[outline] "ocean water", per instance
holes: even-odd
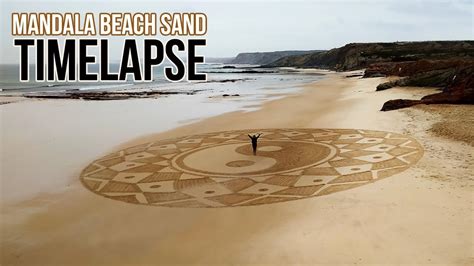
[[[0,65],[0,91],[8,94],[16,93],[35,92],[58,91],[74,90],[78,89],[83,90],[104,89],[104,90],[122,87],[129,87],[134,85],[132,81],[122,82],[35,82],[35,65],[29,65],[29,82],[19,82],[19,65]],[[94,73],[98,73],[99,65],[91,65],[89,67],[89,72]],[[158,76],[154,82],[165,81],[161,80],[162,75],[159,74],[161,69],[155,69],[155,76]],[[119,65],[117,64],[111,64],[109,68],[112,73],[118,71]]]
[[[3,201],[13,202],[40,193],[59,190],[77,179],[77,174],[92,161],[116,149],[118,145],[179,127],[229,112],[250,112],[260,108],[264,102],[298,92],[300,85],[321,79],[321,75],[280,69],[277,73],[241,73],[249,70],[248,66],[238,66],[234,69],[224,69],[222,64],[208,64],[204,70],[208,73],[208,82],[190,83],[186,82],[170,83],[159,76],[159,68],[154,82],[146,83],[136,83],[130,82],[123,84],[97,83],[86,84],[80,83],[54,84],[18,83],[18,67],[1,68],[1,94],[14,94],[33,93],[45,91],[64,91],[73,89],[88,90],[176,90],[200,90],[193,95],[183,94],[165,95],[155,98],[101,101],[61,100],[52,99],[21,101],[14,103],[0,105],[2,145],[2,151],[5,155],[2,160],[2,174],[9,177],[5,186],[12,188],[1,196]],[[33,186],[22,185],[32,176],[43,181]],[[229,124],[226,128],[246,128],[245,124]],[[239,94],[239,97],[223,97],[223,94]],[[236,82],[223,82],[232,78]],[[211,129],[202,128],[203,133]],[[33,142],[34,150],[30,147]]]
[[[173,83],[165,79],[163,75],[163,66],[154,68],[154,80],[151,82],[133,82],[131,79],[126,82],[43,82],[38,82],[34,81],[34,66],[30,64],[30,82],[19,82],[19,69],[18,65],[0,65],[0,95],[14,95],[27,93],[48,92],[60,92],[77,90],[86,91],[111,91],[134,90],[183,91],[197,91],[201,94],[213,95],[226,94],[239,94],[254,93],[259,89],[271,89],[278,90],[277,94],[292,89],[297,85],[319,79],[320,75],[304,73],[289,69],[264,69],[249,65],[232,65],[236,68],[227,68],[225,64],[216,63],[214,64],[203,64],[198,67],[198,72],[207,73],[208,78],[207,82],[190,82],[184,81]],[[98,65],[91,65],[89,72],[98,72]],[[111,64],[110,71],[115,72],[118,68],[118,64]]]

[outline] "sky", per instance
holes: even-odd
[[[0,63],[18,63],[19,48],[14,46],[11,31],[10,17],[12,12],[92,12],[96,13],[103,12],[202,12],[207,14],[208,19],[207,46],[199,49],[199,53],[211,57],[232,57],[241,52],[255,52],[285,50],[315,50],[336,48],[352,42],[381,42],[437,40],[474,40],[474,0],[360,0],[295,0],[291,1],[265,0],[218,0],[214,1],[164,0],[155,1],[149,0],[114,0],[110,1],[90,0],[77,1],[53,0],[0,0],[1,17],[0,21],[1,37],[0,46],[1,56]],[[109,55],[118,60],[121,54],[122,42],[121,37],[113,37]],[[153,38],[165,40],[161,35]]]

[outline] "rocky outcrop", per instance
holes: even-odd
[[[388,89],[394,87],[412,86],[415,87],[443,87],[447,86],[450,81],[455,74],[456,69],[452,68],[447,69],[437,70],[423,72],[410,76],[393,81],[389,82],[383,83],[377,86],[376,90],[379,91]]]
[[[434,82],[442,82],[446,84],[443,89],[442,92],[426,96],[418,100],[406,100],[402,99],[392,100],[385,102],[381,110],[384,111],[394,110],[411,106],[418,104],[474,104],[474,64],[455,68],[449,68],[438,74],[441,78],[435,78],[435,75],[431,75],[435,79]],[[419,76],[424,74],[418,74],[414,76]],[[431,79],[427,79],[422,82],[424,82]],[[431,83],[423,83],[427,85]],[[408,78],[413,80],[413,77]]]
[[[421,100],[414,100],[400,99],[396,99],[394,100],[390,100],[384,103],[382,109],[381,107],[381,111],[388,111],[405,108],[408,107],[418,104],[422,104]]]
[[[366,69],[364,73],[364,78],[389,76],[398,76],[403,77],[415,75],[420,73],[438,70],[467,66],[471,64],[473,59],[458,60],[454,59],[442,60],[427,60],[423,59],[418,61],[398,62],[392,62],[376,63],[369,65]]]
[[[243,53],[239,53],[234,59],[229,62],[231,64],[242,64],[263,65],[270,64],[277,60],[287,56],[299,55],[303,55],[315,52],[318,52],[313,50],[311,51],[286,51],[264,52]]]

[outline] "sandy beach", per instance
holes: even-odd
[[[214,110],[204,110],[196,106],[177,128],[173,118],[154,112],[154,103],[149,100],[125,100],[120,108],[107,109],[115,103],[65,100],[25,101],[2,105],[2,177],[1,262],[6,265],[42,264],[47,265],[146,265],[222,265],[409,264],[472,265],[474,261],[473,194],[474,150],[469,143],[473,134],[447,130],[454,118],[449,112],[474,113],[473,106],[430,105],[385,112],[379,111],[385,101],[398,98],[416,99],[436,91],[432,88],[397,88],[376,92],[375,87],[389,78],[347,78],[348,73],[322,72],[327,75],[323,80],[304,85],[302,90],[264,103],[256,109],[219,114],[219,106]],[[420,143],[424,153],[420,160],[405,170],[373,183],[327,195],[263,205],[221,208],[173,208],[130,204],[99,196],[86,189],[79,179],[82,170],[93,161],[110,153],[133,146],[166,139],[212,132],[250,129],[277,128],[356,129],[386,131],[407,135]],[[163,104],[174,105],[171,100]]]

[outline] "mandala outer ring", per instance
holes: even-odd
[[[248,206],[274,203],[326,195],[360,186],[402,172],[418,161],[423,156],[423,147],[414,139],[404,135],[382,131],[347,129],[277,129],[252,129],[206,133],[146,143],[115,152],[93,162],[81,172],[80,179],[85,187],[95,193],[105,197],[130,203],[170,207],[225,207]],[[228,143],[248,143],[247,133],[262,132],[262,141],[269,140],[315,142],[336,148],[336,154],[325,161],[303,167],[298,170],[275,174],[266,174],[249,176],[225,177],[194,175],[174,169],[171,161],[187,152]],[[277,159],[276,163],[285,165],[285,161]]]

